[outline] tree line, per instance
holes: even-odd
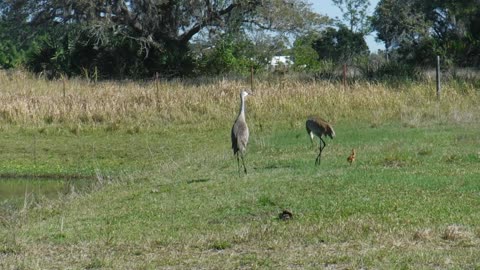
[[[369,0],[331,0],[343,13],[342,18],[331,18],[313,11],[309,2],[304,0],[103,0],[96,1],[84,0],[5,0],[0,2],[0,67],[4,69],[22,67],[50,78],[62,76],[98,76],[106,79],[145,78],[157,75],[168,77],[212,75],[231,73],[246,74],[253,66],[257,71],[264,70],[272,55],[290,55],[295,61],[294,69],[317,73],[327,72],[344,63],[362,68],[368,75],[373,72],[398,73],[398,65],[407,70],[420,66],[430,67],[438,54],[448,66],[480,67],[480,0],[381,0],[375,8],[372,16],[368,16]],[[370,53],[364,38],[373,31],[385,45],[384,51]]]

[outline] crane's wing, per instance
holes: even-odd
[[[234,125],[231,130],[231,138],[232,148],[235,155],[237,153],[239,149],[238,146],[237,137],[235,131],[235,125]]]
[[[232,128],[231,135],[232,144],[232,148],[235,154],[239,151],[244,152],[248,143],[249,137],[249,132],[248,127],[245,122],[239,121],[237,121]]]

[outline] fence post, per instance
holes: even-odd
[[[437,55],[436,75],[436,91],[437,99],[440,99],[441,95],[441,84],[440,79],[441,81],[440,66],[440,56]]]
[[[64,74],[61,75],[62,80],[63,90],[63,98],[65,102],[66,94],[66,79]]]
[[[251,90],[249,90],[253,92],[254,90],[254,77],[253,72],[254,74],[254,68],[252,64],[251,67],[251,78],[250,76],[251,84]]]

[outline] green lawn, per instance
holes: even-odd
[[[441,123],[408,126],[397,123],[371,126],[365,123],[335,123],[337,137],[333,140],[327,139],[320,166],[314,166],[318,148],[311,145],[304,128],[304,120],[300,118],[296,124],[273,123],[267,127],[250,123],[251,135],[246,162],[250,174],[239,176],[230,147],[230,123],[223,125],[175,126],[137,131],[96,129],[77,132],[52,127],[44,130],[5,129],[0,138],[0,174],[46,174],[91,176],[101,182],[90,192],[70,195],[51,201],[46,200],[0,220],[0,269],[216,269],[261,268],[284,269],[480,269],[480,125]],[[357,149],[357,160],[351,167],[346,160],[352,148]],[[288,221],[279,220],[278,216],[286,208],[295,215]]]

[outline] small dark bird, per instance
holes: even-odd
[[[237,117],[231,130],[231,139],[233,152],[236,157],[238,166],[238,171],[240,175],[240,158],[242,162],[244,170],[244,173],[247,174],[247,169],[245,165],[244,157],[249,138],[249,130],[246,122],[245,115],[245,98],[250,94],[244,90],[240,94],[240,111]]]
[[[356,154],[355,149],[352,149],[352,154],[351,152],[350,156],[347,157],[347,161],[351,164],[350,165],[354,162],[356,158]]]
[[[321,157],[322,152],[326,145],[325,141],[322,138],[322,136],[329,136],[332,140],[334,136],[335,138],[335,133],[332,127],[329,123],[322,119],[318,117],[313,116],[309,116],[306,122],[306,128],[307,132],[309,135],[312,142],[313,144],[313,140],[314,136],[317,136],[320,140],[319,154],[318,155],[315,162],[316,165],[320,165]]]
[[[287,210],[283,210],[283,212],[279,214],[279,219],[284,221],[289,220],[293,218],[293,213],[291,213],[291,212]]]

